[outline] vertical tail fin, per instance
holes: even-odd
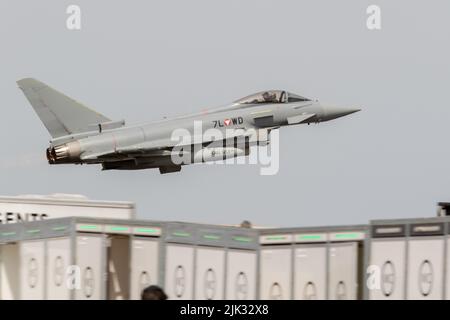
[[[106,122],[112,121],[104,116],[88,108],[82,104],[61,93],[41,82],[31,78],[26,78],[16,82],[53,138],[88,131],[91,125]]]

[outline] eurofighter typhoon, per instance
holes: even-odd
[[[270,141],[270,131],[285,126],[316,123],[332,120],[359,111],[357,108],[341,108],[322,105],[318,102],[283,90],[269,90],[247,96],[224,107],[215,108],[200,112],[140,125],[126,126],[124,121],[114,121],[74,100],[39,81],[31,78],[26,78],[16,82],[52,137],[46,154],[49,164],[101,164],[103,170],[132,170],[152,168],[159,168],[161,174],[180,171],[182,165],[200,162],[224,160],[230,158],[249,155],[249,147],[253,145],[267,145]],[[196,128],[199,124],[205,134],[200,137]],[[214,132],[207,135],[208,130]]]

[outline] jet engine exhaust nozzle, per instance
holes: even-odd
[[[74,160],[78,159],[81,153],[80,146],[78,142],[71,142],[61,145],[47,148],[46,153],[49,164],[70,163],[75,162]]]

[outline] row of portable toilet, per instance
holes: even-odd
[[[397,300],[450,299],[450,216],[442,216],[430,218],[391,220],[372,220],[368,226],[360,226],[263,230],[260,235],[259,296],[262,299],[364,299],[376,300],[391,299]]]
[[[261,299],[294,299],[298,300],[329,299],[337,299],[341,300],[362,298],[363,292],[362,281],[364,245],[368,228],[364,226],[350,226],[346,227],[333,227],[313,228],[271,229],[262,231],[260,237],[260,251],[259,290]]]
[[[161,285],[171,299],[344,299],[450,299],[450,255],[449,248],[450,217],[438,218],[372,221],[369,225],[310,228],[254,229],[183,223],[134,220],[110,220],[86,218],[65,218],[0,226],[0,299],[139,299],[143,288],[152,284]]]
[[[438,218],[371,221],[370,240],[367,246],[366,263],[366,282],[365,299],[394,299],[398,300],[409,299],[413,300],[426,299],[450,299],[450,239],[448,235],[450,230],[449,226],[450,220],[447,216]]]
[[[127,220],[107,220],[83,218],[63,218],[43,221],[0,226],[0,299],[139,299],[143,288],[153,284],[163,286],[170,299],[256,299],[257,248],[258,244],[257,232],[249,229],[180,223]]]

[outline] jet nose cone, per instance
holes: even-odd
[[[353,113],[361,111],[361,109],[359,108],[339,107],[326,107],[325,110],[327,120],[330,120],[345,116]]]

